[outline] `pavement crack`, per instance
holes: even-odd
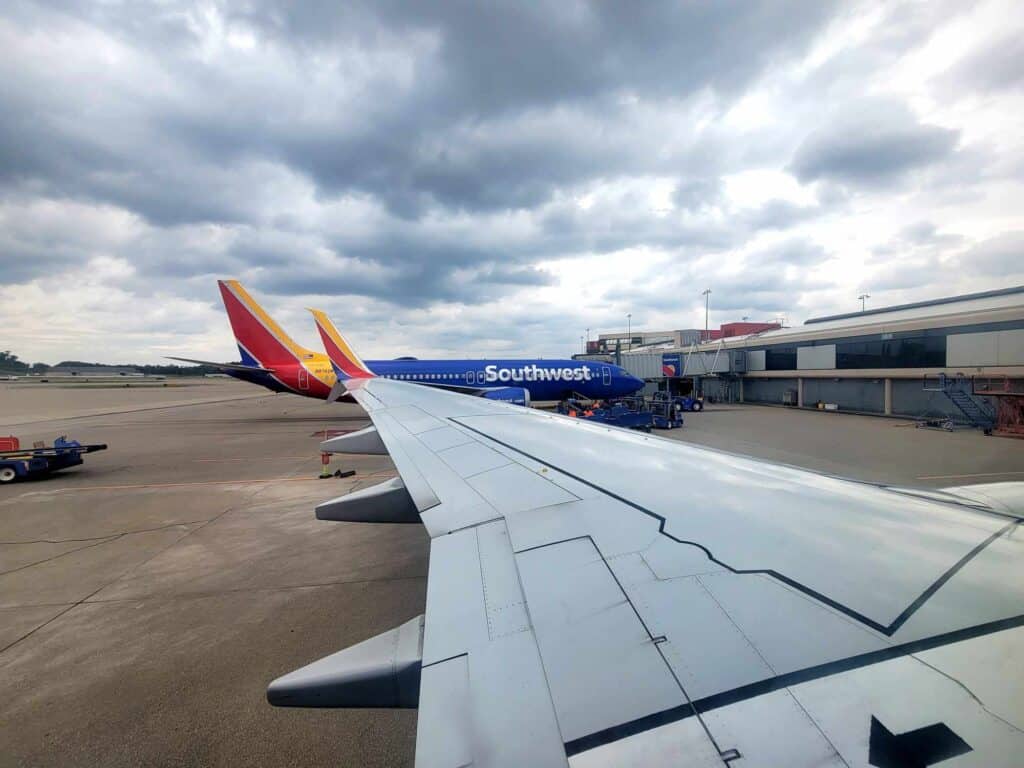
[[[150,528],[116,532],[100,536],[80,538],[53,539],[19,540],[0,541],[0,545],[53,544],[97,541],[109,539],[111,540],[126,536],[157,531],[180,526],[191,525],[209,522],[209,519],[200,520],[183,521]]]
[[[242,504],[236,504],[226,508],[212,518],[197,526],[187,530],[173,541],[150,556],[130,567],[113,579],[101,585],[85,596],[73,602],[54,616],[38,625],[0,649],[1,655],[37,632],[56,621],[73,609],[87,602],[91,598],[160,555],[191,534],[218,520],[232,510],[239,508]],[[77,549],[81,549],[103,545],[106,541],[98,541]],[[257,490],[253,489],[246,502],[251,502]]]
[[[4,571],[0,571],[0,577],[55,560],[82,550],[98,546],[115,540],[120,537],[117,535],[113,535],[104,539],[85,544],[55,555],[14,568]]]

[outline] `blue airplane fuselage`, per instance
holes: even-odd
[[[633,376],[619,366],[594,361],[529,359],[464,359],[460,360],[380,360],[366,361],[368,367],[377,375],[382,377],[443,386],[476,387],[480,388],[521,387],[528,390],[532,400],[545,401],[561,400],[575,393],[590,398],[612,398],[630,394],[643,387],[643,381]]]
[[[642,387],[644,382],[618,366],[602,362],[548,359],[475,359],[435,360],[400,359],[396,360],[367,360],[365,364],[379,377],[437,386],[480,388],[521,387],[529,391],[531,401],[558,401],[575,394],[594,399],[607,399],[632,394]],[[334,372],[326,358],[318,354],[300,362],[296,361],[289,365],[275,364],[273,373],[257,370],[261,364],[243,351],[243,363],[255,367],[252,372],[235,369],[226,372],[235,377],[280,392],[288,392],[318,398],[325,398],[335,380]]]

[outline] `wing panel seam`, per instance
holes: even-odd
[[[785,688],[868,666],[959,642],[1024,626],[1024,614],[912,641],[779,675],[695,700],[692,705],[700,714],[744,701]],[[694,715],[690,707],[684,704],[585,736],[566,743],[566,755],[570,756],[650,730],[689,718]]]
[[[678,538],[665,530],[666,518],[597,484],[504,442],[452,417],[447,417],[453,422],[489,440],[531,460],[550,467],[564,475],[659,521],[658,533],[675,542],[694,546],[702,550],[711,561],[738,575],[759,574],[766,575],[812,597],[817,601],[853,619],[889,638],[946,583],[953,575],[994,541],[1024,521],[1021,517],[1014,520],[979,544],[940,576],[891,623],[885,625],[846,605],[774,569],[738,569],[716,558],[707,547],[697,542]]]

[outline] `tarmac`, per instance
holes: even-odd
[[[242,383],[214,380],[194,387],[124,390],[0,388],[0,434],[14,433],[29,442],[65,434],[85,442],[108,442],[110,450],[86,456],[86,465],[43,479],[0,487],[0,729],[0,765],[351,766],[411,766],[415,742],[416,711],[277,709],[264,700],[267,682],[286,672],[399,624],[424,610],[429,539],[421,527],[317,522],[313,505],[394,475],[388,457],[334,457],[332,469],[356,469],[354,478],[319,480],[318,444],[325,431],[357,429],[369,422],[359,407],[265,393]],[[936,486],[1024,479],[1024,441],[919,429],[905,421],[754,406],[717,406],[687,416],[685,427],[662,436],[876,482]]]

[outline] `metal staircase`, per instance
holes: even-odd
[[[923,390],[930,391],[938,391],[944,393],[962,415],[968,424],[983,430],[986,434],[990,433],[996,423],[996,415],[993,409],[985,401],[973,396],[973,388],[969,380],[961,374],[951,377],[940,373],[937,377],[925,377]]]

